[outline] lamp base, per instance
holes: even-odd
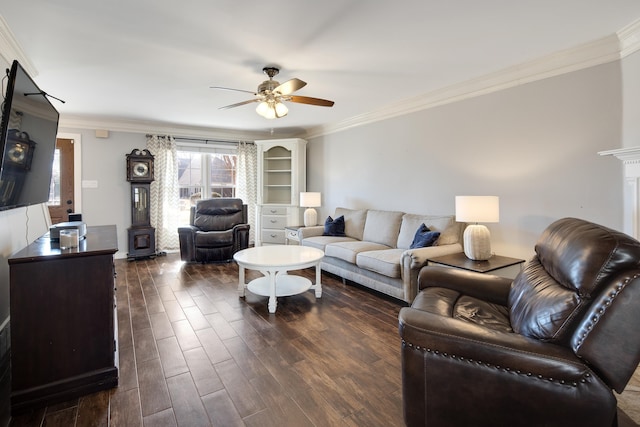
[[[482,261],[490,259],[492,255],[490,243],[490,233],[487,227],[483,225],[476,224],[474,225],[469,225],[465,230],[463,235],[464,253],[469,259]]]
[[[313,226],[317,225],[317,213],[315,209],[311,208],[307,208],[304,212],[304,226],[307,227]]]

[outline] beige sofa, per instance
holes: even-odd
[[[411,303],[417,294],[417,279],[420,269],[426,265],[428,258],[455,253],[463,251],[462,241],[463,223],[456,222],[454,216],[438,216],[410,214],[401,212],[376,210],[337,208],[332,218],[345,217],[345,236],[323,236],[324,226],[306,227],[299,230],[301,245],[322,249],[326,253],[320,265],[322,270],[404,301]],[[434,246],[413,249],[409,249],[417,230],[423,223],[433,231],[442,233]]]

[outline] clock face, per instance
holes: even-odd
[[[154,174],[153,155],[147,150],[142,150],[134,149],[131,153],[126,156],[127,160],[127,180],[131,182],[150,182],[154,180]]]
[[[23,144],[17,143],[12,146],[9,150],[7,154],[9,160],[15,163],[22,163],[26,160],[27,148]]]
[[[148,176],[149,172],[149,168],[147,163],[145,162],[135,162],[133,166],[133,174],[137,177],[144,177]]]

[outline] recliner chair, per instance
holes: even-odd
[[[640,361],[640,242],[622,233],[580,219],[566,218],[552,223],[542,234],[535,247],[535,255],[514,280],[444,267],[427,266],[419,274],[419,292],[411,307],[402,308],[399,314],[399,330],[401,338],[403,403],[404,418],[407,426],[611,426],[617,424],[617,402],[612,390],[622,392]]]
[[[198,200],[195,206],[191,206],[190,225],[178,227],[181,259],[188,262],[200,262],[231,261],[234,253],[248,247],[250,226],[247,222],[247,205],[244,205],[241,199],[233,198],[214,198],[212,199]]]

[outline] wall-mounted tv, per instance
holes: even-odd
[[[59,114],[47,98],[46,93],[40,89],[17,61],[13,61],[11,69],[7,71],[6,90],[2,105],[2,119],[0,129],[0,210],[48,202],[50,192],[53,161],[55,151]]]

